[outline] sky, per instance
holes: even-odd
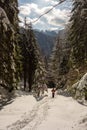
[[[51,11],[47,14],[42,17],[36,22],[33,23],[33,21],[34,21],[41,15],[47,11],[52,8],[52,6],[58,3],[60,1],[58,0],[18,0],[19,4],[19,18],[21,22],[20,21],[20,26],[24,26],[24,19],[26,16],[27,23],[31,22],[33,27],[33,28],[41,30],[60,30],[64,28],[68,22],[71,14],[72,4],[71,0],[66,0],[66,2],[64,2],[56,7]]]

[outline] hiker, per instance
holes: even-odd
[[[52,94],[52,98],[54,98],[55,94],[55,89],[54,88],[51,90]]]

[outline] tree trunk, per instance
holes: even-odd
[[[26,88],[26,83],[27,73],[26,69],[27,71],[26,67],[26,63],[24,63],[24,92]]]
[[[29,92],[31,92],[32,88],[32,69],[31,65],[32,64],[28,65],[28,82]]]

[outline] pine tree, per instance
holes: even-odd
[[[49,69],[48,70],[49,74],[48,72],[49,75],[48,76],[49,80],[53,80],[51,81],[56,82],[57,80],[58,74],[59,72],[58,71],[59,65],[58,65],[60,58],[60,54],[58,53],[60,53],[57,46],[59,45],[57,44],[56,44],[53,49],[50,59],[49,64]],[[61,50],[60,49],[60,51],[61,51]]]
[[[21,38],[22,42],[22,47],[21,45],[23,59],[22,60],[23,66],[23,70],[24,84],[24,90],[25,90],[27,86],[26,85],[27,81],[28,83],[29,92],[31,92],[32,88],[32,86],[34,78],[35,70],[37,66],[37,55],[36,51],[37,47],[36,44],[36,40],[34,36],[33,29],[32,31],[32,26],[31,24],[27,24],[26,22],[26,18],[25,20],[25,29],[23,29],[22,36],[21,35],[22,40]]]
[[[45,89],[47,92],[47,85],[46,87],[47,81],[47,72],[45,66],[45,64],[43,58],[40,54],[39,52],[37,65],[37,67],[35,71],[34,82],[33,87],[33,91],[34,89],[39,98],[40,94],[41,93],[39,92],[44,93]],[[39,47],[38,50],[39,51]]]
[[[19,74],[18,68],[18,66],[20,70],[19,56],[19,52],[20,54],[18,47],[19,49],[18,44],[18,40],[17,42],[18,36],[17,38],[18,32],[18,5],[17,0],[12,0],[14,1],[5,0],[7,1],[0,1],[0,7],[1,5],[0,12],[1,10],[0,23],[0,38],[1,36],[0,43],[0,63],[1,61],[0,66],[0,85],[6,88],[10,91],[15,87],[16,87],[16,85],[18,78],[18,72]]]
[[[67,40],[68,28],[67,26],[65,30],[63,30],[59,31],[59,32],[56,42],[55,46],[54,46],[52,54],[50,58],[49,69],[49,76],[50,74],[49,79],[51,80],[55,83],[57,87],[60,87],[61,86],[60,83],[65,85],[66,79],[66,74],[68,73],[69,69],[68,63],[69,59],[70,51],[70,47],[68,42]]]
[[[72,48],[71,55],[71,59],[74,65],[78,65],[76,66],[83,64],[87,61],[87,44],[86,46],[87,40],[87,2],[86,0],[80,1],[74,0],[73,8],[72,13],[73,13],[70,21],[71,21],[72,26],[71,27],[70,31],[69,40],[71,44]]]
[[[22,29],[21,39],[22,43],[21,50],[22,48],[22,55],[23,59],[22,60],[23,66],[23,70],[24,86],[24,90],[25,90],[27,86],[26,84],[28,81],[28,85],[29,91],[30,93],[33,88],[34,90],[38,88],[39,84],[42,85],[40,84],[44,84],[45,72],[46,72],[45,69],[44,61],[42,59],[44,58],[42,58],[39,46],[35,38],[35,37],[32,27],[31,23],[29,24],[26,23],[26,18],[25,20],[25,29]]]

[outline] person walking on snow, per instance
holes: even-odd
[[[52,94],[52,98],[54,98],[55,94],[55,89],[54,88],[51,90]]]

